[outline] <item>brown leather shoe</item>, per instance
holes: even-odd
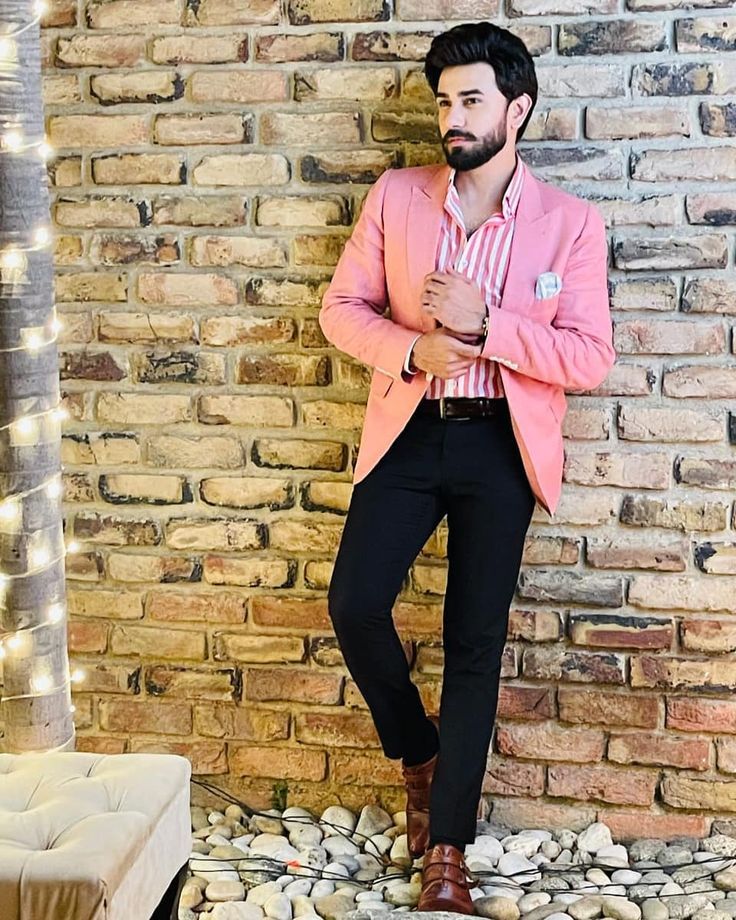
[[[407,843],[410,856],[414,859],[421,857],[426,851],[429,840],[429,811],[431,784],[438,755],[438,753],[424,763],[409,767],[402,765],[402,771],[407,791],[407,803],[406,807],[407,825]],[[438,719],[433,716],[428,717],[439,731]]]
[[[469,892],[475,885],[474,879],[468,875],[463,852],[451,844],[438,843],[425,853],[422,871],[422,887],[416,911],[451,911],[474,915],[475,911],[472,899]]]

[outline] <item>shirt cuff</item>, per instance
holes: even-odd
[[[409,366],[410,358],[413,348],[416,342],[421,336],[424,333],[419,333],[412,342],[407,352],[404,362],[404,371],[411,375],[415,375],[419,370],[414,371],[410,370]]]

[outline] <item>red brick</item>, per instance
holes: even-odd
[[[331,713],[304,712],[296,714],[295,730],[297,741],[333,747],[378,747],[380,743],[375,728],[372,717],[362,713],[343,712]]]
[[[655,735],[648,733],[631,733],[629,734],[612,734],[608,746],[608,759],[620,764],[666,765],[696,770],[706,770],[709,766],[710,742],[705,740],[679,737],[675,735]]]
[[[100,727],[106,730],[133,733],[148,733],[189,735],[192,730],[192,715],[191,706],[187,703],[161,703],[148,699],[137,701],[106,700],[100,701],[99,708]]]
[[[736,734],[736,702],[728,699],[701,699],[683,696],[666,697],[666,728],[701,733],[726,734]]]
[[[544,792],[544,779],[545,769],[542,764],[534,764],[521,762],[510,758],[507,760],[493,754],[489,759],[488,765],[483,779],[482,792],[496,795],[511,796],[517,795],[530,796],[541,796]]]
[[[252,744],[242,745],[230,743],[228,755],[230,772],[234,775],[270,777],[281,780],[306,780],[318,782],[325,778],[326,770],[326,756],[324,752],[295,747],[259,747]]]
[[[602,760],[605,749],[605,735],[603,731],[594,729],[565,727],[555,723],[504,724],[496,727],[496,743],[499,753],[513,757],[517,757],[544,760],[563,760],[583,763]]]
[[[342,679],[340,675],[311,670],[256,668],[249,668],[244,673],[244,698],[256,701],[271,701],[275,700],[328,705],[339,704],[341,697]]]
[[[704,815],[651,814],[640,809],[631,812],[600,809],[594,820],[607,824],[615,842],[627,843],[643,838],[653,838],[669,840],[685,836],[700,838],[709,836],[710,819]]]
[[[548,768],[547,785],[548,794],[555,796],[562,796],[584,801],[598,800],[606,802],[635,805],[652,805],[658,778],[658,772],[632,769],[619,769],[602,765],[588,766],[552,765]]]
[[[605,691],[560,687],[558,691],[559,716],[562,721],[585,724],[602,724],[606,726],[622,726],[644,728],[656,728],[659,723],[659,715],[660,703],[658,698],[641,694],[634,695],[626,692]]]
[[[206,775],[222,774],[227,773],[228,768],[225,747],[224,743],[201,741],[174,742],[162,740],[154,740],[132,739],[130,747],[131,752],[138,753],[155,753],[174,754],[185,757],[190,761],[193,774]]]

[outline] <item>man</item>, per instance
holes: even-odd
[[[497,705],[501,658],[526,535],[536,501],[551,514],[559,499],[564,458],[561,425],[566,406],[565,389],[587,390],[602,382],[615,360],[607,290],[607,246],[604,222],[594,205],[538,179],[515,151],[537,101],[535,66],[523,42],[505,29],[481,21],[457,26],[433,39],[424,70],[435,97],[446,164],[387,170],[369,190],[361,214],[340,258],[318,316],[325,335],[336,347],[374,368],[348,512],[328,594],[329,611],[344,659],[370,710],[386,757],[401,758],[407,789],[407,836],[412,857],[424,855],[419,909],[474,913],[463,848],[475,838],[477,809]],[[448,522],[448,572],[443,614],[444,667],[439,720],[427,717],[392,620],[392,607],[410,565],[445,514]]]

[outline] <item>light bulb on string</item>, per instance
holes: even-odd
[[[27,258],[24,252],[19,248],[11,246],[0,252],[0,266],[4,269],[24,269],[27,265]]]
[[[2,134],[2,147],[10,151],[17,151],[23,148],[23,133],[17,129],[11,129]]]
[[[48,344],[45,339],[43,333],[43,327],[26,327],[21,330],[21,340],[23,347],[32,353],[39,351],[44,345]]]
[[[24,646],[26,638],[22,633],[22,631],[19,631],[10,636],[5,642],[7,650],[14,652],[20,651]]]
[[[41,695],[49,692],[53,687],[53,681],[51,675],[47,674],[41,674],[32,678],[31,684],[35,693]]]
[[[11,423],[11,442],[12,446],[28,446],[36,443],[38,438],[38,425],[36,417],[23,416]]]
[[[62,495],[63,489],[62,481],[60,476],[56,476],[45,485],[46,493],[49,498],[54,499],[58,498]]]
[[[12,37],[1,36],[0,39],[0,63],[12,62],[17,63],[17,45]]]
[[[49,547],[45,545],[40,545],[32,549],[30,553],[31,569],[36,569],[43,568],[48,565],[51,561],[52,556]]]
[[[56,603],[51,605],[48,609],[47,614],[47,624],[55,624],[60,622],[63,620],[65,611],[64,605],[60,603]]]
[[[86,672],[80,668],[76,668],[72,673],[70,678],[72,683],[81,683],[85,680],[86,676]]]
[[[0,502],[0,521],[13,524],[18,522],[21,516],[21,503],[13,498]]]
[[[42,226],[37,228],[34,234],[34,240],[36,245],[40,247],[44,247],[48,245],[51,240],[51,234],[50,229],[46,226]]]

